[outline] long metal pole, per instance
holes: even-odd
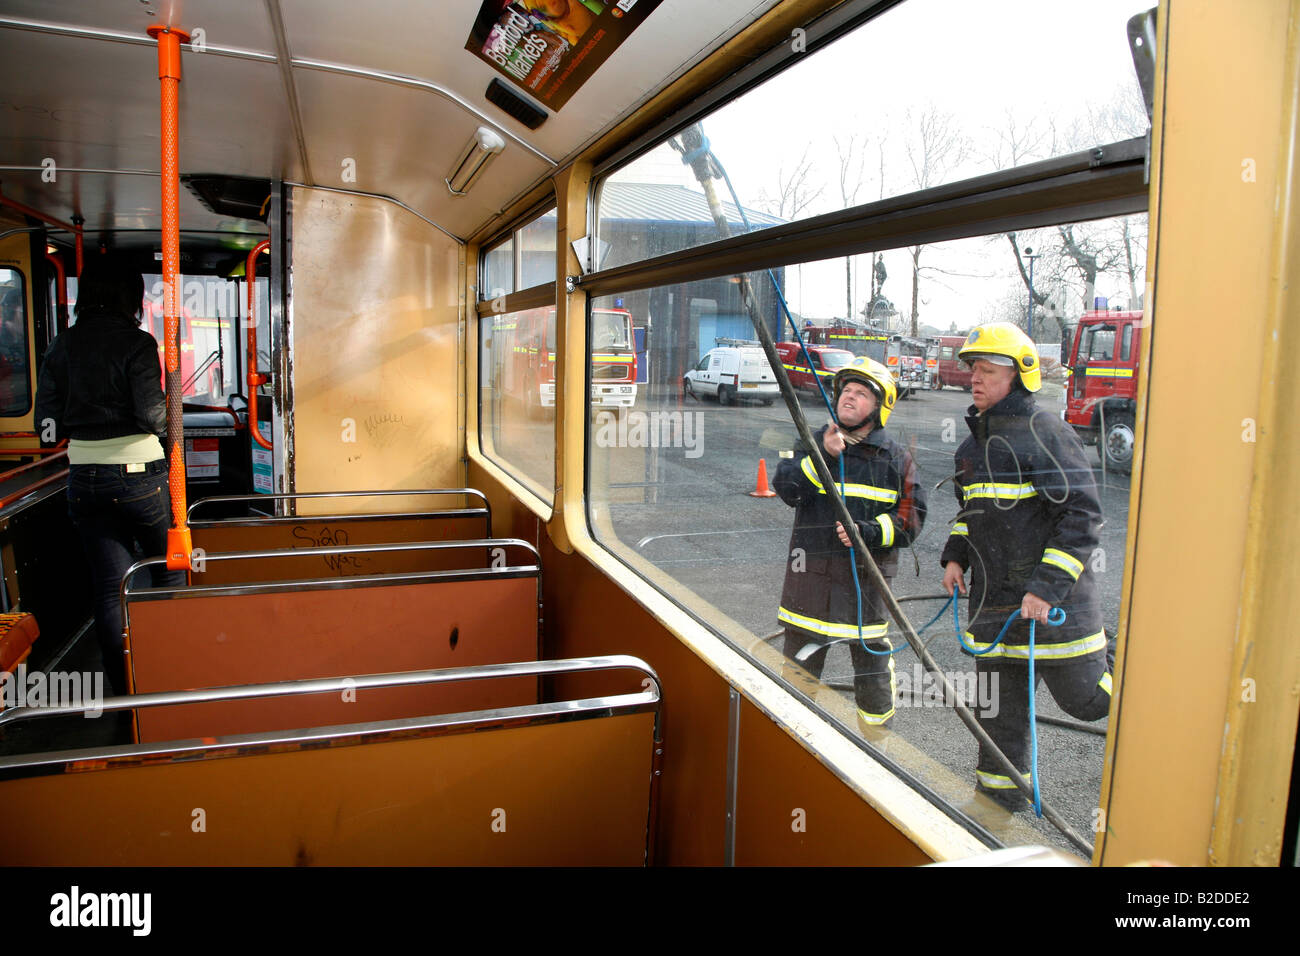
[[[169,459],[169,483],[173,524],[168,533],[166,561],[169,570],[189,569],[192,546],[190,530],[187,524],[182,399],[179,359],[179,214],[178,99],[181,70],[180,44],[190,39],[187,32],[159,24],[149,27],[147,32],[157,40],[161,109],[161,182],[165,365]]]
[[[921,641],[886,582],[839,493],[837,481],[831,473],[812,434],[768,329],[764,323],[747,276],[742,274],[738,277],[742,298],[800,437],[807,448],[822,483],[841,523],[848,532],[874,587],[881,594],[892,617],[923,664],[941,682],[946,700],[955,701],[954,709],[961,720],[1030,801],[1034,798],[1033,788],[1022,777],[1020,772],[980,725],[972,712],[962,703],[951,683]],[[713,186],[712,164],[700,126],[696,124],[682,131],[680,137],[687,156],[692,156],[691,165],[702,187],[713,218],[722,238],[730,236],[730,229]],[[1091,856],[1094,847],[1079,834],[1052,808],[1040,799],[1043,815],[1074,845]]]

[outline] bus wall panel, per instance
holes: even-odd
[[[642,865],[645,856],[653,714],[634,714],[461,734],[144,765],[88,767],[83,771],[0,781],[0,857],[7,865],[115,866],[240,865],[558,865]]]
[[[659,623],[653,616],[581,556],[561,553],[543,533],[539,549],[542,555],[544,599],[544,658],[563,658],[617,653],[636,655],[651,665],[664,685],[660,724],[664,737],[663,775],[660,784],[655,863],[669,865],[720,865],[724,862],[726,781],[725,768],[729,692],[726,682]],[[533,513],[511,498],[487,472],[471,461],[470,484],[484,491],[491,501],[495,532],[536,540],[539,524]],[[570,695],[640,691],[639,679],[628,676],[628,685],[619,687],[617,674],[572,676],[553,686],[555,692]]]
[[[405,572],[488,568],[491,559],[487,550],[470,548],[421,551],[376,552],[346,555],[292,556],[293,549],[432,541],[470,540],[488,537],[486,516],[333,521],[319,521],[308,518],[290,523],[244,525],[232,523],[192,528],[194,545],[209,554],[254,550],[285,550],[287,557],[206,563],[204,572],[191,572],[191,583],[200,585]]]
[[[545,624],[543,657],[556,658],[618,653],[635,654],[653,667],[663,683],[662,725],[664,748],[655,862],[670,865],[719,865],[724,862],[726,834],[726,772],[729,684],[654,617],[581,555],[563,553],[542,536]],[[842,865],[927,863],[929,858],[842,781],[747,701],[741,718],[739,779],[740,791],[736,862],[772,864],[831,863]],[[488,494],[498,521],[516,520],[521,528],[534,526],[537,518],[506,495],[487,472],[471,463],[471,482]],[[583,675],[563,679],[566,695],[638,690],[636,684],[610,691],[609,679]],[[805,809],[816,828],[800,834],[790,829],[795,806]],[[779,837],[768,829],[783,824]]]
[[[129,664],[135,693],[536,660],[538,650],[536,579],[531,577],[260,594],[200,596],[130,603]],[[140,741],[161,741],[369,721],[527,704],[537,701],[537,681],[527,677],[423,686],[142,709],[136,711]]]
[[[739,768],[737,778],[736,842],[735,861],[737,865],[859,866],[864,865],[907,866],[928,864],[932,860],[898,829],[852,791],[746,699],[742,704],[739,731]]]
[[[729,692],[728,684],[640,606],[582,557],[546,546],[543,551],[545,626],[544,651],[546,657],[565,658],[619,653],[637,655],[657,672],[663,687],[662,722],[664,753],[655,862],[670,865],[721,865],[725,842],[726,746]],[[597,675],[580,675],[557,684],[558,692],[568,696],[596,692]],[[614,692],[640,691],[640,677],[628,673],[628,685]]]
[[[293,490],[304,491],[455,487],[462,483],[462,438],[458,431],[459,244],[410,213],[381,199],[298,188],[292,194],[292,295],[294,464]],[[360,510],[425,510],[428,500],[384,498]],[[336,504],[308,501],[299,504],[301,513],[328,513]]]

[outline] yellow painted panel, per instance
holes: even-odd
[[[295,491],[453,487],[463,484],[462,437],[459,427],[460,246],[403,209],[378,199],[296,188],[292,195],[292,310]],[[386,498],[348,504],[351,510],[423,510],[428,499]],[[328,513],[337,503],[304,501],[298,508],[302,514]]]
[[[0,783],[0,858],[10,865],[270,865],[642,865],[645,853],[653,714],[636,714],[563,723],[378,743],[26,778]]]
[[[896,827],[828,771],[811,755],[747,700],[741,706],[735,861],[737,865],[859,866],[878,865],[897,866],[926,864],[932,860]]]
[[[1255,452],[1243,429],[1259,415],[1259,376],[1264,354],[1270,263],[1267,251],[1276,229],[1278,170],[1289,5],[1281,0],[1232,5],[1210,0],[1175,0],[1161,7],[1163,45],[1153,148],[1153,235],[1148,274],[1156,277],[1147,299],[1153,322],[1146,389],[1141,469],[1134,475],[1131,598],[1121,637],[1122,681],[1108,756],[1106,836],[1098,858],[1108,865],[1158,856],[1186,866],[1207,864],[1239,613]],[[1206,374],[1211,365],[1230,369],[1226,376]]]

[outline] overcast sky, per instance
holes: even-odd
[[[842,208],[836,138],[845,149],[851,135],[866,149],[857,204],[879,198],[883,188],[886,197],[912,191],[919,185],[906,146],[917,156],[919,118],[928,111],[952,116],[952,129],[966,140],[932,169],[929,186],[966,178],[1010,164],[999,138],[1013,126],[1032,132],[1022,163],[1133,135],[1135,130],[1107,124],[1109,107],[1118,100],[1140,103],[1126,36],[1127,19],[1152,5],[1132,0],[1095,0],[1086,4],[1056,0],[1005,0],[977,3],[966,0],[909,0],[815,56],[809,56],[763,88],[704,121],[704,131],[746,206],[768,209],[778,193],[779,174],[789,175],[805,156],[811,164],[807,186],[822,193],[799,214],[801,218]],[[920,321],[936,326],[965,328],[991,317],[1009,296],[1025,294],[1007,240],[974,239],[926,248],[920,262],[943,271],[922,272]],[[827,317],[846,313],[844,259],[786,270],[792,309],[805,315]],[[699,188],[676,154],[663,146],[621,173],[619,179],[678,183]],[[900,311],[911,312],[911,256],[905,249],[884,253],[889,276],[884,291]],[[870,292],[868,256],[855,263],[854,307],[861,310]],[[1097,293],[1128,303],[1127,283],[1102,278]],[[1027,240],[1048,249],[1055,238],[1048,232]],[[1066,312],[1078,312],[1080,300],[1065,303]]]

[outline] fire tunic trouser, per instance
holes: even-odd
[[[975,708],[975,713],[982,727],[1028,781],[1030,773],[1030,736],[1028,702],[1028,661],[976,657],[977,682],[985,699],[996,700],[996,710]],[[1111,698],[1111,665],[1106,651],[1098,651],[1066,661],[1035,661],[1036,679],[1047,686],[1056,702],[1065,712],[1082,721],[1095,721],[1107,715]],[[1017,787],[985,746],[980,745],[977,767],[977,789],[1005,798],[1011,798]]]
[[[872,654],[862,648],[860,640],[855,639],[848,642],[854,673],[855,700],[861,720],[869,725],[887,726],[894,713],[895,675],[892,655]],[[815,679],[820,679],[831,643],[824,643],[801,660],[795,656],[815,640],[803,632],[786,627],[783,651],[786,657],[801,666]],[[866,640],[867,646],[883,653],[893,646],[888,638]]]

